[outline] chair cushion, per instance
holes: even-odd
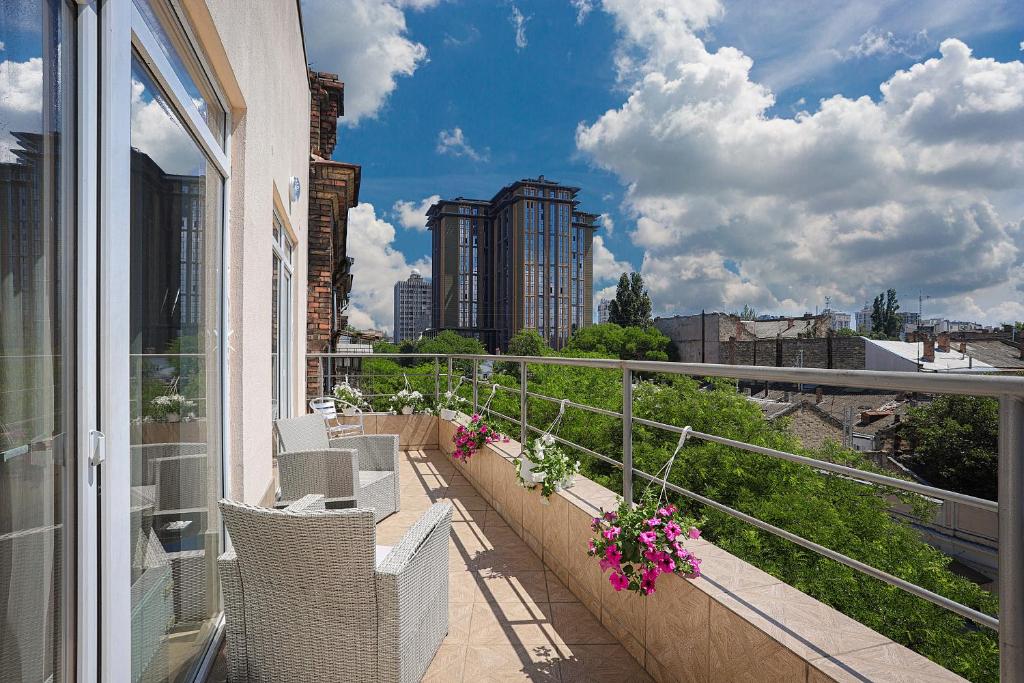
[[[371,471],[373,470],[365,471],[359,471],[359,484],[360,488],[364,488],[393,475],[393,471]]]
[[[375,547],[375,566],[380,566],[383,561],[392,550],[393,546],[377,545]]]

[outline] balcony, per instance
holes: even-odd
[[[370,400],[380,400],[404,384],[436,396],[450,389],[467,399],[466,412],[487,407],[490,417],[520,440],[486,446],[464,465],[449,457],[456,424],[428,415],[366,415],[365,431],[402,435],[402,511],[378,524],[378,543],[393,542],[432,501],[449,500],[455,509],[450,553],[450,619],[448,636],[435,658],[427,680],[475,680],[487,672],[502,680],[668,680],[949,681],[965,679],[713,544],[697,540],[692,550],[704,559],[702,578],[690,582],[676,575],[663,575],[653,596],[614,592],[586,548],[592,518],[650,481],[680,496],[718,511],[961,616],[965,633],[1000,631],[1002,680],[1016,680],[1015,626],[1021,608],[1018,581],[1008,580],[1020,567],[1021,536],[1007,533],[1019,523],[1019,487],[1020,439],[1024,382],[1017,378],[988,378],[551,358],[503,358],[498,372],[521,381],[488,384],[493,357],[397,355],[362,357],[362,374],[349,380],[364,383]],[[636,387],[657,379],[655,373],[737,377],[758,381],[869,387],[890,390],[994,396],[1001,400],[1000,541],[1001,619],[977,610],[781,528],[630,465],[638,428],[680,434],[684,427],[633,414]],[[590,462],[602,462],[621,473],[615,492],[582,475],[573,487],[553,494],[549,500],[519,485],[514,464],[529,433],[540,434],[563,397],[540,394],[531,384],[532,371],[543,366],[589,367],[617,374],[623,397],[618,410],[566,401],[571,410],[623,423],[621,451],[608,455],[556,435],[555,440]],[[690,432],[695,439],[808,467],[827,480],[850,480],[881,497],[895,490],[994,514],[997,504],[872,471],[863,471],[709,433]],[[993,681],[985,673],[970,678]]]

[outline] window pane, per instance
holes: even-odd
[[[220,348],[219,343],[222,180],[171,111],[168,103],[138,59],[132,61],[131,200],[132,504],[132,667],[134,680],[174,680],[186,675],[204,649],[221,608],[214,564],[222,543],[216,503],[221,494]]]
[[[72,427],[74,423],[74,279],[73,275],[74,119],[73,23],[60,0],[5,0],[0,3],[0,279],[0,681],[60,681],[64,676],[62,657],[70,597],[65,589],[73,579],[71,554],[65,549],[75,526],[67,514],[71,474],[75,471]]]
[[[150,30],[154,35],[177,76],[207,123],[216,140],[223,145],[225,124],[226,119],[224,110],[220,105],[213,88],[194,52],[191,48],[180,22],[165,0],[136,0],[135,3]]]

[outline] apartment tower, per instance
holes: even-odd
[[[507,348],[510,337],[522,329],[535,329],[555,348],[561,348],[575,330],[592,323],[592,243],[597,215],[580,211],[576,197],[579,190],[542,177],[523,179],[504,187],[490,200],[458,198],[436,202],[427,212],[427,227],[432,231],[432,323],[435,330],[451,330],[480,339],[490,351]]]
[[[431,327],[431,284],[423,279],[419,271],[414,269],[407,280],[395,282],[394,291],[394,328],[393,339],[396,344],[406,340],[417,340],[427,328]]]

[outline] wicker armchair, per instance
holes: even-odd
[[[331,500],[349,499],[358,507],[373,508],[376,522],[400,509],[400,497],[398,435],[360,435],[329,439],[324,419],[315,413],[298,417],[278,420],[274,423],[283,449],[277,454],[281,501],[289,503],[309,494],[320,494]]]
[[[224,602],[229,682],[293,681],[297,682],[402,683],[421,680],[448,631],[448,559],[452,509],[449,503],[432,505],[394,547],[376,546],[373,512],[367,509],[323,510],[323,496],[310,495],[279,511],[223,500],[220,505],[233,547],[218,559]]]

